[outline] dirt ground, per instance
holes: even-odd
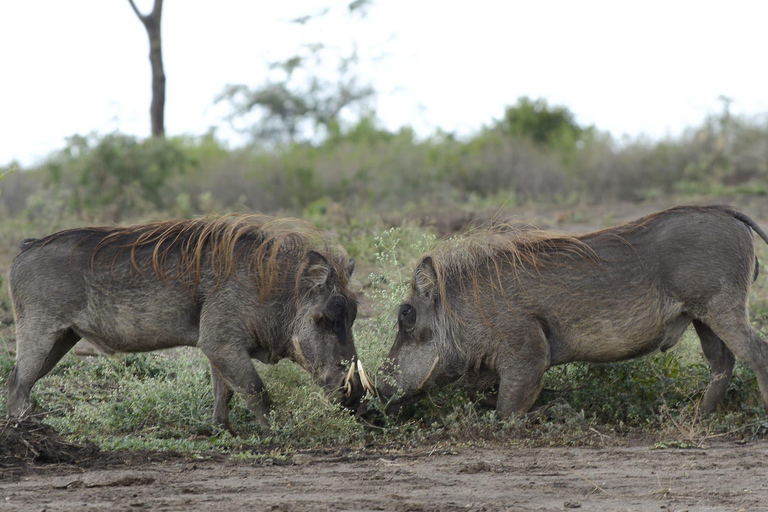
[[[493,448],[448,450],[444,447],[412,453],[379,449],[302,452],[285,461],[238,462],[229,460],[196,460],[175,455],[108,456],[110,460],[83,465],[45,465],[0,469],[0,509],[9,511],[106,510],[157,510],[161,511],[234,510],[324,511],[331,510],[475,511],[508,510],[688,510],[768,510],[768,440],[747,443],[717,439],[702,449],[651,449],[650,445],[631,441],[627,447],[523,448],[508,446]]]

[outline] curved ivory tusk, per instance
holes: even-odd
[[[351,363],[348,371],[343,382],[342,388],[344,391],[347,398],[351,397],[352,389],[352,380],[354,376],[355,370],[355,365]]]
[[[420,385],[418,389],[420,390],[424,387],[434,371],[438,363],[440,358],[439,356],[440,355],[436,356],[434,361],[427,375]]]
[[[357,359],[357,368],[360,375],[361,382],[365,390],[375,396],[376,395],[376,391],[375,387],[368,377],[360,359]]]

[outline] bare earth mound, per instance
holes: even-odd
[[[71,463],[75,464],[92,458],[98,454],[98,449],[94,444],[81,445],[68,442],[62,439],[56,430],[48,425],[28,420],[20,421],[13,419],[7,419],[0,428],[0,467],[6,468],[22,466],[28,463],[44,464],[49,463]]]

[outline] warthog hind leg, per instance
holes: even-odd
[[[54,333],[39,332],[20,325],[17,330],[17,349],[16,362],[8,381],[8,390],[7,413],[9,417],[20,417],[27,413],[29,408],[31,389],[37,381],[46,375],[79,340],[80,336],[70,329]]]
[[[717,316],[706,322],[713,332],[727,347],[738,358],[746,362],[756,374],[763,404],[768,408],[768,344],[751,328],[745,307],[739,310],[732,310],[720,316]]]
[[[696,319],[693,323],[701,343],[704,354],[711,366],[711,380],[700,405],[701,414],[708,414],[714,411],[725,396],[734,366],[735,360],[733,353],[713,331],[706,325]]]

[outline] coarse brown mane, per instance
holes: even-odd
[[[724,205],[711,206],[695,205],[684,205],[670,208],[615,226],[584,234],[572,234],[538,229],[524,223],[494,222],[490,226],[472,229],[461,235],[439,241],[425,257],[431,257],[442,293],[446,276],[467,277],[476,281],[479,269],[494,267],[496,276],[487,276],[492,283],[500,279],[501,264],[517,274],[521,272],[531,272],[553,263],[553,256],[579,257],[598,262],[599,258],[586,242],[602,236],[612,237],[629,245],[623,235],[646,228],[648,224],[660,217],[681,212],[707,212],[715,210],[739,218],[744,217],[731,207]],[[759,228],[752,227],[760,235]]]
[[[217,217],[206,217],[190,220],[173,220],[117,227],[92,227],[73,229],[56,233],[39,241],[42,246],[61,239],[75,239],[75,248],[90,249],[92,265],[96,265],[97,257],[108,252],[112,257],[112,267],[127,255],[134,269],[141,271],[148,263],[162,280],[182,279],[192,290],[196,290],[200,283],[204,268],[209,264],[218,285],[236,272],[239,261],[244,258],[249,262],[249,270],[258,279],[260,294],[263,299],[288,272],[296,278],[296,286],[306,264],[304,256],[313,249],[327,258],[345,287],[348,278],[345,257],[336,250],[332,250],[320,231],[305,221],[293,218],[275,218],[262,215],[231,214]],[[291,262],[290,269],[284,268],[285,257]],[[169,267],[169,258],[173,258],[173,266]]]
[[[577,235],[536,229],[526,224],[497,222],[488,227],[473,229],[461,235],[439,241],[425,257],[431,257],[438,280],[437,284],[443,297],[447,278],[453,276],[461,279],[468,278],[476,283],[482,273],[493,286],[496,282],[501,287],[501,275],[502,269],[513,272],[519,277],[521,273],[530,273],[549,266],[562,263],[563,259],[584,258],[597,262],[599,258],[589,246]]]

